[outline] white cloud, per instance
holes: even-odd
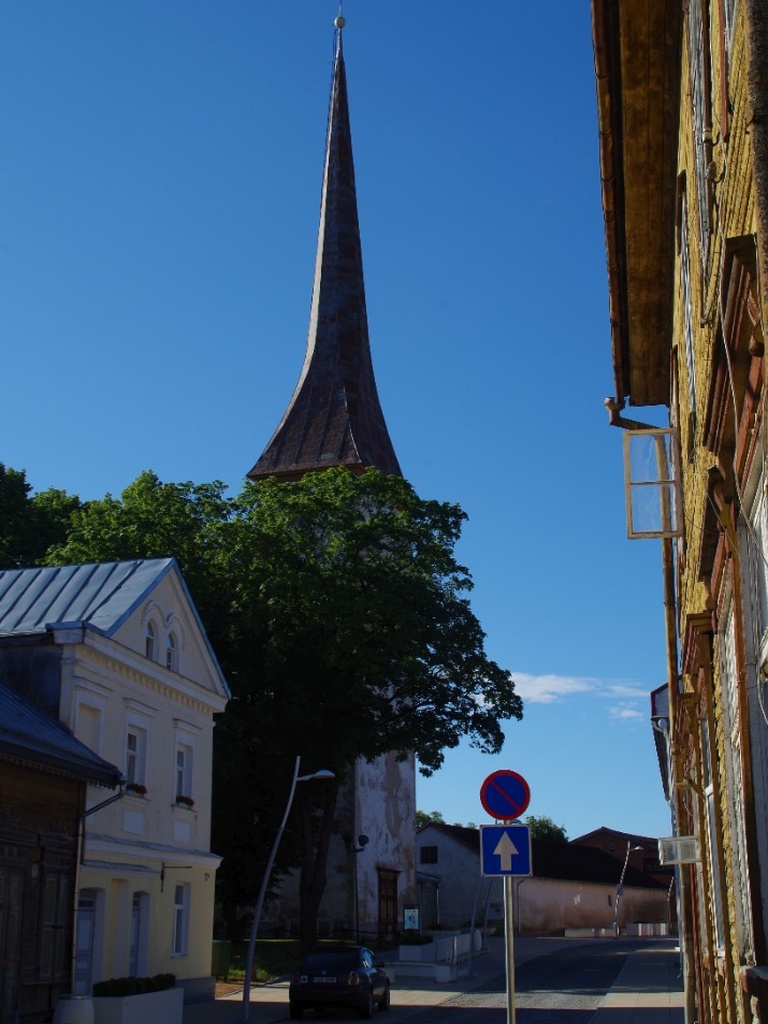
[[[537,675],[521,672],[513,672],[516,690],[525,702],[533,704],[550,704],[563,702],[574,697],[599,698],[613,702],[606,710],[614,720],[630,722],[645,722],[649,716],[649,692],[639,684],[613,680],[604,680],[591,677],[563,676],[552,674]]]
[[[609,714],[614,718],[624,721],[644,721],[649,717],[635,706],[625,703],[609,708]]]
[[[598,681],[594,679],[553,675],[555,674],[535,675],[518,672],[512,672],[516,691],[524,700],[533,703],[552,703],[573,695],[588,692],[594,692],[598,686]]]
[[[638,685],[623,683],[607,683],[605,689],[606,695],[613,697],[623,697],[640,700],[646,700],[650,704],[649,691]]]

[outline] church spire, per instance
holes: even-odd
[[[247,476],[255,480],[271,476],[292,480],[318,469],[345,466],[358,473],[372,466],[392,475],[401,473],[380,406],[370,352],[345,70],[342,41],[343,16],[336,18],[334,69],[328,125],[318,241],[307,347],[301,375],[287,410],[266,448]]]

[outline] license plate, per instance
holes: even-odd
[[[331,976],[319,976],[312,979],[313,983],[317,983],[321,984],[326,983],[335,984],[337,979]]]

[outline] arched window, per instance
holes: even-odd
[[[154,660],[155,652],[155,631],[152,622],[147,622],[145,637],[145,649],[146,657],[151,660]]]
[[[176,641],[173,633],[169,633],[167,637],[166,648],[166,668],[172,671],[175,671],[177,667],[176,658]]]

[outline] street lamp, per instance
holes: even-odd
[[[250,989],[257,933],[266,893],[276,855],[287,821],[291,808],[297,783],[315,779],[328,780],[335,778],[333,771],[323,769],[308,775],[299,776],[301,758],[297,755],[288,799],[281,824],[276,835],[266,866],[256,904],[253,911],[246,960],[243,998],[242,1019],[243,1024],[248,1024],[250,1017]]]
[[[620,898],[623,894],[623,887],[624,879],[628,864],[629,858],[631,852],[640,851],[644,847],[637,845],[632,848],[630,840],[627,843],[627,849],[619,881],[616,890],[614,913],[614,938],[619,938],[619,926],[618,919]]]

